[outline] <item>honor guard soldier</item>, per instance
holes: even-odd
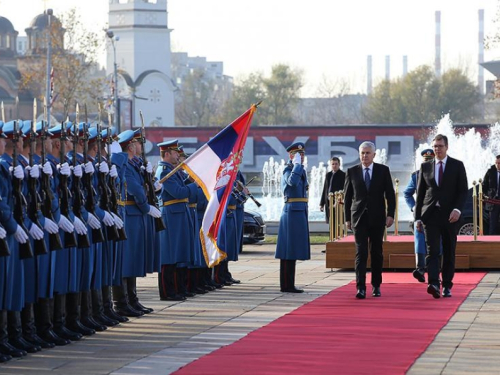
[[[122,203],[125,208],[125,226],[128,238],[122,256],[122,275],[125,288],[121,290],[122,293],[114,297],[118,314],[127,313],[126,317],[139,312],[142,316],[146,311],[151,312],[151,310],[141,305],[138,300],[136,288],[136,278],[146,276],[146,258],[145,249],[147,245],[146,236],[146,216],[160,217],[161,213],[157,208],[149,204],[144,191],[143,182],[140,166],[134,159],[140,149],[137,141],[132,130],[127,130],[119,135],[118,141],[124,152],[113,157],[113,163],[117,159],[126,157],[124,177],[125,199]],[[122,294],[126,291],[126,295]]]
[[[287,148],[290,160],[285,167],[282,178],[281,183],[285,203],[280,220],[277,243],[276,253],[275,257],[280,260],[280,286],[282,292],[297,293],[301,293],[304,291],[295,287],[295,282],[296,260],[310,260],[310,246],[308,220],[308,200],[307,196],[308,186],[307,174],[303,166],[305,151],[305,145],[301,142],[296,142]]]
[[[198,186],[193,183],[185,185],[183,175],[178,171],[163,182],[160,194],[162,205],[161,210],[163,219],[166,225],[166,229],[160,233],[161,260],[162,266],[161,275],[159,279],[159,291],[161,300],[184,300],[185,296],[178,293],[184,288],[175,288],[176,265],[192,264],[194,259],[194,228],[188,204],[190,199],[194,199],[198,193]],[[161,159],[156,172],[156,177],[159,181],[174,169],[178,163],[179,153],[179,147],[177,139],[158,144]],[[184,276],[181,269],[177,281],[183,282]]]

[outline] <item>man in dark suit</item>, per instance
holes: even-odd
[[[483,191],[489,198],[500,199],[500,186],[499,182],[500,174],[500,155],[497,154],[495,164],[489,168],[485,175],[483,182]],[[485,208],[489,211],[489,228],[488,235],[497,235],[497,230],[498,222],[500,215],[500,205],[487,204]]]
[[[424,231],[427,244],[427,250],[426,263],[428,271],[428,283],[427,292],[435,298],[440,298],[440,251],[442,242],[442,271],[443,297],[451,297],[452,282],[455,269],[455,252],[459,219],[467,197],[467,178],[465,168],[462,162],[447,155],[448,145],[448,140],[446,136],[439,134],[434,137],[432,144],[435,154],[435,160],[422,163],[420,168],[417,186],[417,196],[415,208],[415,217],[417,230]]]
[[[340,169],[340,159],[335,156],[331,158],[330,163],[332,170],[326,174],[325,180],[320,202],[320,211],[325,213],[326,218],[326,222],[329,223],[330,207],[329,197],[329,193],[334,193],[343,189],[345,180],[345,172]]]
[[[355,266],[357,291],[356,298],[363,300],[366,296],[366,274],[368,251],[370,251],[372,276],[371,280],[373,297],[381,297],[380,286],[382,282],[383,252],[383,239],[385,228],[393,225],[395,208],[395,193],[389,168],[385,165],[374,163],[375,151],[375,145],[371,142],[363,142],[359,147],[360,159],[361,163],[348,169],[345,180],[344,192],[345,192],[344,207],[347,227],[354,230],[356,249]]]

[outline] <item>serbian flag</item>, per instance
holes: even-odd
[[[210,268],[214,266],[227,257],[226,253],[217,247],[217,237],[221,222],[226,213],[227,202],[232,190],[241,161],[243,152],[253,115],[259,104],[255,104],[232,123],[225,128],[188,158],[182,166],[186,171],[198,184],[202,189],[208,201],[200,232],[200,237],[205,259]]]

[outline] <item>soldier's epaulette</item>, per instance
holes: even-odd
[[[415,171],[411,174],[412,176],[417,174],[418,172],[418,170]]]

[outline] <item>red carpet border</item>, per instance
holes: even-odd
[[[356,300],[354,283],[339,288],[303,306],[250,334],[236,342],[213,352],[180,369],[176,374],[387,374],[404,374],[417,358],[421,355],[486,273],[456,273],[452,298],[435,299],[426,293],[426,284],[417,283],[409,273],[383,273],[382,298],[373,298],[369,292],[366,300]]]

